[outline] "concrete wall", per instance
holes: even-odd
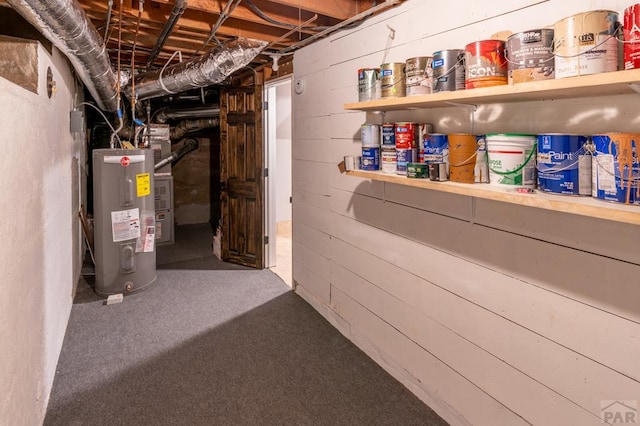
[[[41,424],[44,416],[81,266],[82,254],[82,236],[78,218],[81,201],[85,198],[86,190],[81,184],[85,179],[85,151],[84,134],[71,134],[69,128],[69,114],[75,102],[82,102],[82,90],[76,98],[78,87],[65,58],[55,48],[52,55],[36,44],[38,60],[38,94],[32,93],[0,77],[0,139],[3,145],[0,160],[0,191],[2,202],[0,206],[0,234],[4,238],[0,248],[0,295],[0,424],[27,425]],[[46,78],[47,67],[51,67],[57,90],[50,100],[47,95]]]
[[[509,2],[439,2],[436,9],[430,1],[411,0],[360,25],[295,52],[295,78],[304,80],[304,93],[294,95],[293,190],[293,269],[296,291],[357,345],[452,424],[498,425],[541,424],[600,424],[602,408],[615,399],[637,405],[640,398],[640,228],[568,214],[371,181],[340,174],[336,166],[343,156],[360,152],[359,127],[364,122],[380,122],[380,116],[342,109],[345,103],[357,101],[357,69],[459,47],[503,30],[518,32],[550,25],[572,14],[599,8],[623,11],[630,1],[516,0]],[[485,105],[480,106],[472,119],[467,109],[458,107],[389,113],[386,120],[433,122],[436,132],[556,132],[589,134],[608,131],[638,131],[639,117],[636,95]]]
[[[182,157],[172,168],[172,173],[174,180],[174,194],[175,222],[179,225],[209,223],[212,216],[211,191],[212,155],[219,156],[220,147],[216,139],[216,145],[212,144],[212,138],[203,135],[198,137],[198,149]],[[172,148],[174,151],[181,146],[181,142]],[[209,132],[220,132],[217,127]]]

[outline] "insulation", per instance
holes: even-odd
[[[138,100],[140,100],[182,92],[190,89],[204,87],[222,82],[237,70],[246,66],[266,47],[268,42],[244,38],[240,38],[221,46],[214,47],[200,57],[158,70],[141,74],[135,76],[135,93]],[[125,94],[131,92],[131,81],[125,90]]]
[[[109,111],[117,111],[116,77],[111,67],[102,39],[93,25],[88,19],[76,0],[8,0],[14,9],[39,30],[59,49],[65,54],[73,65],[77,73],[101,109]]]

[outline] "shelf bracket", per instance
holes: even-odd
[[[629,83],[628,85],[632,90],[638,94],[640,94],[640,84],[636,83]]]
[[[446,104],[458,107],[464,108],[468,110],[469,110],[469,117],[471,125],[471,129],[470,132],[471,134],[475,134],[475,113],[477,112],[478,106],[479,105],[473,104],[467,104],[447,101]]]

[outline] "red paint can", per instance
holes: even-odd
[[[469,89],[507,84],[508,80],[508,70],[507,61],[505,55],[505,42],[501,40],[484,40],[468,44],[465,48],[465,88]]]
[[[626,8],[624,12],[624,24],[623,28],[624,40],[624,70],[640,68],[640,4],[636,4]]]
[[[419,127],[417,123],[413,122],[397,122],[395,128],[395,138],[396,148],[405,150],[408,149],[418,149],[418,142],[420,138],[419,131]]]

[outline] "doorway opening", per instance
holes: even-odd
[[[266,252],[266,266],[283,279],[289,286],[293,287],[292,268],[292,185],[291,181],[292,169],[292,86],[291,77],[265,83],[265,97],[267,104],[265,117],[266,155],[266,166],[268,172],[265,199],[266,203],[266,222],[268,241]]]

